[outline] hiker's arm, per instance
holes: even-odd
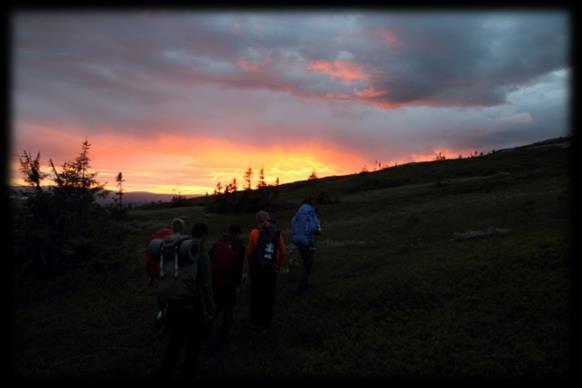
[[[241,248],[238,253],[236,263],[235,280],[235,284],[237,288],[241,286],[242,277],[244,264],[245,256],[245,251],[244,246],[241,242]]]
[[[208,252],[209,257],[212,258],[214,254],[214,252],[216,248],[216,244],[213,244],[209,251]]]
[[[258,232],[258,231],[259,230],[253,229],[249,235],[249,239],[246,251],[244,263],[244,272],[245,274],[249,272],[250,266],[250,261],[252,257],[256,243]]]
[[[205,252],[200,253],[200,258],[198,262],[198,267],[200,283],[200,287],[203,299],[203,301],[206,311],[210,316],[214,315],[215,310],[213,293],[211,279],[210,267],[208,254]]]
[[[278,246],[277,265],[277,271],[279,271],[282,267],[284,263],[285,253],[285,249],[286,249],[283,236],[281,233],[279,236]]]
[[[313,214],[313,218],[312,219],[313,221],[311,233],[315,235],[318,235],[320,231],[320,221],[316,214]]]

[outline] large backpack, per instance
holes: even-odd
[[[234,238],[229,238],[228,236],[224,236],[217,241],[212,252],[211,263],[212,281],[213,285],[224,286],[232,286],[234,283],[235,273],[237,269],[237,259],[238,259],[242,248],[242,244]]]
[[[278,253],[278,246],[280,231],[278,227],[273,223],[265,223],[260,229],[259,237],[253,253],[253,269],[260,271],[275,271],[276,267],[276,261]]]
[[[160,245],[160,282],[157,291],[158,301],[162,304],[169,304],[185,302],[196,296],[197,290],[197,264],[201,250],[199,246],[194,246],[195,254],[192,253],[194,241],[189,236],[173,235],[163,240]]]
[[[159,278],[160,270],[160,258],[159,249],[163,240],[174,233],[171,228],[164,228],[158,230],[151,235],[148,239],[148,246],[144,255],[144,268],[146,273],[150,276],[150,280],[152,281]]]
[[[292,240],[295,245],[302,246],[312,246],[315,242],[314,235],[317,231],[319,227],[319,219],[318,219],[314,208],[308,204],[302,204],[299,208],[296,214],[291,221]]]

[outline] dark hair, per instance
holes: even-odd
[[[228,230],[228,233],[233,234],[238,234],[242,233],[242,230],[240,226],[235,224],[236,225],[231,225]]]
[[[207,225],[203,223],[198,223],[193,225],[192,230],[192,237],[195,238],[199,238],[209,233]]]

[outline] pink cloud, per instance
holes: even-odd
[[[340,60],[334,61],[312,61],[308,66],[308,70],[326,74],[334,78],[338,78],[345,81],[362,80],[369,80],[369,75],[363,71],[365,65],[360,65]]]
[[[249,72],[253,72],[259,70],[261,66],[259,63],[255,63],[247,61],[245,58],[238,58],[237,63],[242,70]]]
[[[386,45],[390,46],[394,46],[398,44],[399,44],[399,40],[398,40],[393,32],[389,30],[385,29],[377,29],[375,32],[375,36],[385,43]]]

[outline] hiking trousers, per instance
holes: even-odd
[[[228,336],[231,332],[234,320],[233,314],[236,301],[236,287],[220,286],[216,286],[213,288],[213,292],[216,308],[215,321],[213,322],[218,323],[221,319],[220,326],[220,335],[224,337]]]
[[[251,271],[250,276],[250,319],[251,323],[263,329],[267,329],[270,325],[273,316],[275,297],[277,272],[255,272]]]
[[[196,376],[199,355],[202,343],[205,336],[205,324],[202,305],[198,303],[189,308],[177,307],[169,307],[167,320],[169,339],[164,353],[160,370],[160,375],[170,377],[175,367],[181,351],[185,349],[183,369],[185,378],[192,378]]]
[[[303,266],[303,270],[300,288],[305,288],[310,286],[310,282],[309,280],[311,275],[315,250],[315,246],[297,246],[302,260]]]

